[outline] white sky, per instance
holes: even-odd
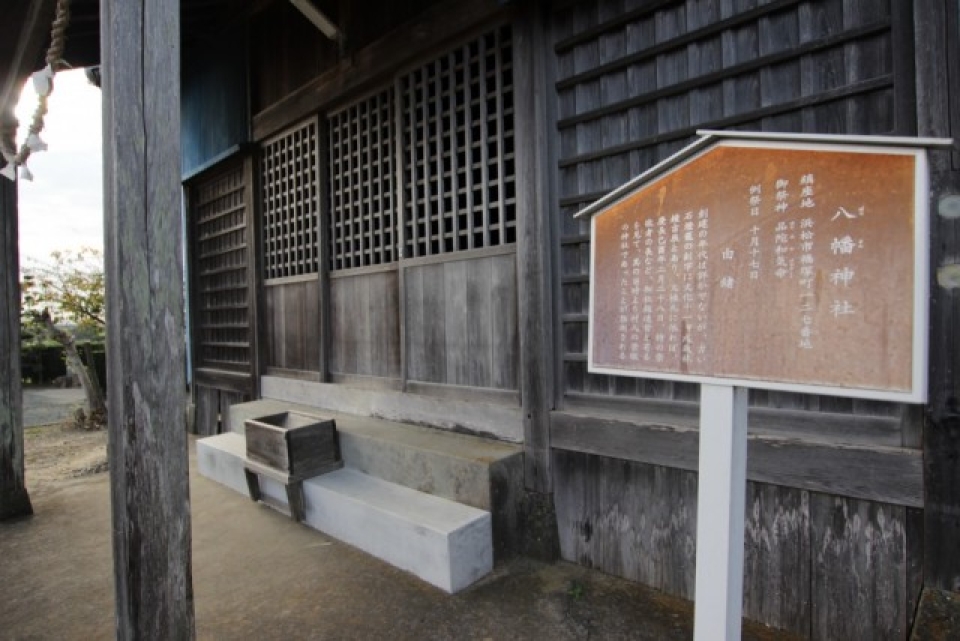
[[[88,246],[103,250],[101,91],[88,83],[83,70],[70,70],[56,75],[41,138],[49,145],[48,151],[32,154],[27,164],[34,177],[32,182],[19,179],[19,216],[21,265],[36,261],[48,262],[51,252]],[[37,104],[31,81],[27,81],[16,111],[20,123],[17,146],[22,144]]]

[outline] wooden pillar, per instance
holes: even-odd
[[[931,182],[931,301],[929,398],[923,436],[924,484],[924,585],[947,590],[960,591],[960,446],[960,337],[956,332],[960,321],[960,152],[956,140],[952,151],[930,150]],[[960,137],[960,94],[955,83],[960,82],[958,3],[954,0],[918,0],[914,4],[918,132],[919,136]]]
[[[20,351],[20,309],[17,183],[0,177],[0,520],[18,517],[32,514],[32,506],[25,486],[23,448],[22,397]],[[0,105],[0,133],[7,129],[4,125],[14,120],[10,109]]]
[[[184,412],[185,394],[180,169],[180,47],[179,2],[163,0],[101,0],[101,55],[103,78],[105,247],[107,294],[109,436],[117,638],[122,639],[191,639],[195,636],[191,566],[191,523],[189,509],[187,441]]]
[[[515,39],[515,86],[521,89],[515,92],[517,174],[517,195],[519,207],[518,246],[518,274],[521,368],[521,394],[524,424],[525,482],[528,490],[544,493],[552,492],[550,432],[550,413],[553,396],[553,326],[551,313],[551,246],[552,182],[549,161],[548,123],[552,122],[549,96],[547,56],[550,50],[544,30],[546,21],[544,5],[538,2],[520,4]]]

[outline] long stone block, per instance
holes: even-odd
[[[351,544],[448,592],[453,593],[465,588],[491,571],[493,566],[492,527],[489,513],[375,478],[352,469],[347,468],[303,482],[306,512],[305,521],[313,527]]]
[[[490,572],[493,566],[492,520],[489,512],[430,495],[373,477],[353,469],[345,468],[303,482],[305,522],[312,527],[352,545],[451,593],[461,590]],[[198,468],[202,474],[246,495],[247,491],[243,470],[244,440],[240,434],[229,433],[197,440]],[[261,490],[277,502],[287,503],[282,487],[267,479],[261,479]]]

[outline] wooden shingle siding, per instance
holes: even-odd
[[[597,0],[554,4],[552,28],[556,69],[556,225],[558,338],[561,410],[552,414],[555,497],[563,558],[692,598],[696,495],[698,386],[684,383],[587,374],[586,350],[590,268],[590,222],[572,219],[576,211],[691,142],[698,128],[820,133],[910,135],[916,132],[911,4],[902,0],[666,0]],[[751,390],[743,615],[809,638],[894,639],[905,637],[919,589],[922,533],[918,525],[924,499],[919,412],[897,403]]]
[[[909,103],[913,93],[913,80],[896,57],[894,48],[907,49],[910,23],[899,19],[904,7],[896,0],[775,0],[764,3],[746,0],[645,2],[604,0],[559,7],[554,16],[559,141],[560,325],[563,383],[566,396],[648,398],[696,401],[698,388],[690,384],[587,374],[586,356],[589,266],[589,221],[573,220],[575,211],[689,143],[699,128],[862,134],[908,134],[914,127]],[[897,421],[903,410],[899,404],[773,392],[752,392],[751,403],[758,406],[881,416]]]

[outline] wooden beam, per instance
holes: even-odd
[[[25,485],[23,449],[23,424],[20,352],[20,309],[17,183],[0,177],[0,521],[32,514],[32,507]],[[0,132],[14,120],[12,109],[3,109],[0,113]]]
[[[923,463],[920,451],[891,447],[842,445],[751,434],[748,441],[747,480],[910,507],[923,507]],[[693,471],[698,469],[698,430],[637,423],[565,412],[554,412],[552,418],[552,448]]]
[[[930,151],[931,273],[929,396],[923,436],[924,488],[926,499],[924,514],[924,584],[947,591],[960,589],[960,478],[960,406],[960,345],[956,330],[960,317],[960,282],[949,276],[960,269],[960,174],[957,170],[955,141],[954,151]],[[960,136],[960,132],[952,128],[951,121],[960,114],[960,90],[946,79],[957,76],[958,36],[958,8],[955,0],[918,0],[914,6],[918,136]]]
[[[195,636],[191,566],[191,522],[189,510],[187,443],[184,410],[185,395],[180,178],[180,3],[155,0],[136,2],[101,0],[101,45],[103,68],[105,250],[108,304],[109,436],[117,639],[189,639]]]
[[[520,89],[515,92],[518,216],[517,251],[520,345],[521,400],[523,408],[525,464],[525,483],[528,490],[544,493],[552,492],[550,437],[550,413],[553,397],[553,325],[551,313],[551,243],[550,204],[552,166],[548,166],[547,147],[540,133],[551,116],[547,96],[551,84],[548,80],[547,39],[544,29],[548,19],[541,3],[528,3],[521,8],[514,36],[514,86]]]

